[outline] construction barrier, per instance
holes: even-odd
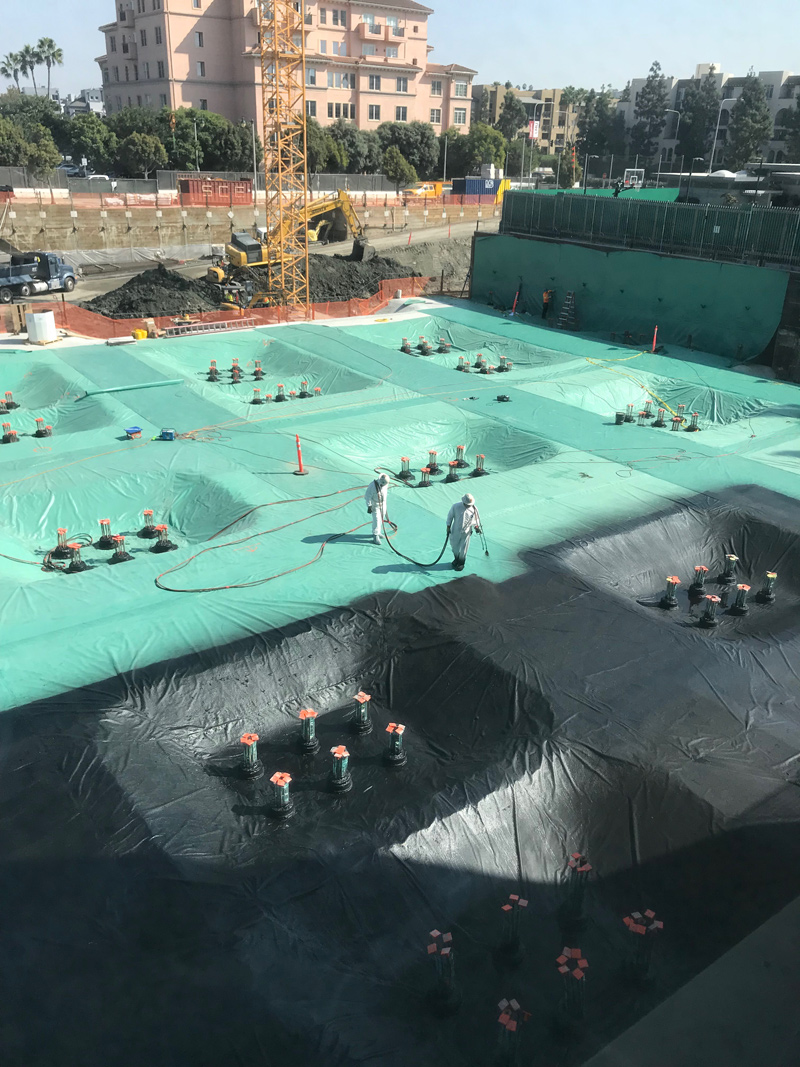
[[[103,340],[130,337],[135,329],[148,330],[149,323],[154,323],[159,331],[169,332],[168,336],[177,336],[181,333],[197,333],[200,326],[207,326],[209,331],[260,326],[307,320],[303,307],[291,305],[257,309],[241,309],[226,307],[220,310],[190,314],[191,323],[181,321],[172,316],[141,318],[112,319],[63,300],[50,302],[38,302],[34,305],[37,311],[53,310],[57,328],[84,337]],[[426,277],[407,277],[382,281],[378,292],[367,298],[324,302],[311,304],[308,319],[318,320],[354,317],[374,314],[386,306],[398,289],[407,297],[421,294],[430,280]],[[8,319],[7,327],[10,331],[14,326]],[[18,309],[22,305],[11,305]]]

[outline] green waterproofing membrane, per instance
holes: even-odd
[[[614,188],[603,189],[587,187],[587,189],[579,188],[565,189],[548,188],[530,189],[515,189],[514,193],[532,194],[548,196],[571,195],[606,197],[614,197]],[[637,200],[668,202],[675,202],[680,192],[678,188],[670,189],[647,189],[643,188],[620,191],[619,198]]]
[[[500,233],[552,237],[718,260],[773,265],[786,268],[800,267],[800,210],[793,208],[749,208],[656,202],[654,197],[591,198],[580,195],[548,195],[533,191],[513,191],[504,196]]]
[[[475,234],[472,299],[510,308],[519,289],[518,311],[541,315],[543,289],[555,289],[555,300],[549,315],[554,323],[568,292],[575,292],[576,318],[581,331],[623,335],[625,331],[651,339],[657,325],[659,343],[687,345],[691,334],[692,346],[742,362],[762,354],[780,322],[789,276],[785,272],[741,265],[681,259],[636,251],[611,251],[504,235]]]
[[[482,452],[490,476],[446,484],[440,476],[428,490],[394,483],[389,493],[389,515],[400,527],[394,543],[405,555],[431,562],[441,547],[447,510],[467,490],[477,497],[490,555],[473,539],[466,569],[495,584],[525,571],[520,553],[592,531],[604,523],[642,517],[692,493],[754,483],[799,498],[798,387],[732,371],[724,358],[670,347],[669,356],[643,353],[505,317],[474,305],[442,305],[416,317],[367,325],[295,325],[224,335],[143,341],[122,350],[98,345],[3,353],[0,392],[10,389],[21,406],[7,417],[21,440],[0,447],[0,481],[5,491],[0,540],[5,622],[0,707],[8,708],[184,653],[195,652],[301,620],[383,589],[411,593],[454,580],[447,553],[438,566],[423,570],[372,543],[362,492],[377,468],[397,472],[405,455],[417,474],[435,448],[442,468],[464,444],[470,467]],[[133,561],[110,566],[109,553],[90,546],[82,551],[90,570],[72,575],[41,570],[43,555],[55,546],[58,527],[97,538],[101,517],[126,538]],[[614,411],[632,402],[637,410],[653,395],[700,412],[700,434],[614,424]],[[478,353],[513,358],[513,372],[488,376],[455,372],[459,353],[474,363]],[[167,526],[178,551],[151,553],[152,542],[137,537],[147,507]],[[253,406],[253,389],[298,391],[302,380],[323,390],[320,398]],[[443,337],[453,349],[426,357],[399,352],[404,335],[417,343],[420,333],[435,346]],[[295,433],[300,434],[308,477],[296,477]],[[186,565],[161,580],[176,589],[217,591],[167,592],[155,585],[157,576],[181,563]],[[37,415],[54,427],[51,439],[31,436]],[[87,398],[84,393],[140,382],[141,388]],[[234,386],[226,369],[238,357],[245,380]],[[210,359],[216,359],[222,382],[206,381]],[[177,429],[177,441],[157,440],[163,426]],[[141,426],[142,439],[127,440],[124,427]],[[244,588],[227,588],[284,573],[281,578]],[[252,380],[255,359],[264,367],[264,381]],[[312,563],[327,539],[348,530]],[[182,384],[153,388],[151,383],[179,378]]]

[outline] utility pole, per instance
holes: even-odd
[[[447,134],[445,131],[444,138],[444,151],[443,174],[443,179],[442,177],[443,184],[446,180],[447,156],[448,141]]]

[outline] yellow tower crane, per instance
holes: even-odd
[[[266,237],[271,275],[268,297],[269,303],[297,305],[309,313],[308,260],[308,240],[305,210],[307,197],[304,0],[256,0],[260,34],[265,185],[266,189]]]

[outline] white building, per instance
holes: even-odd
[[[102,88],[82,89],[77,97],[67,96],[63,104],[64,113],[69,117],[79,114],[93,113],[102,116],[105,111]]]
[[[712,67],[716,68],[714,75],[721,102],[734,101],[740,96],[746,77],[721,72],[719,64],[701,63],[696,66],[693,78],[665,78],[669,92],[669,108],[674,110],[666,114],[666,123],[659,144],[663,164],[681,164],[680,156],[676,154],[677,137],[679,118],[674,112],[681,112],[685,92],[693,83],[703,79]],[[786,158],[785,133],[783,123],[787,111],[795,106],[800,84],[800,76],[787,71],[761,71],[757,76],[763,84],[773,123],[773,138],[762,147],[766,162],[783,162]],[[635,124],[634,112],[638,95],[647,78],[636,78],[631,80],[629,101],[617,103],[617,111],[624,115],[627,128]],[[718,166],[726,143],[732,103],[722,107],[719,117],[719,133],[716,141],[713,166]],[[685,161],[685,169],[689,168],[689,161]]]

